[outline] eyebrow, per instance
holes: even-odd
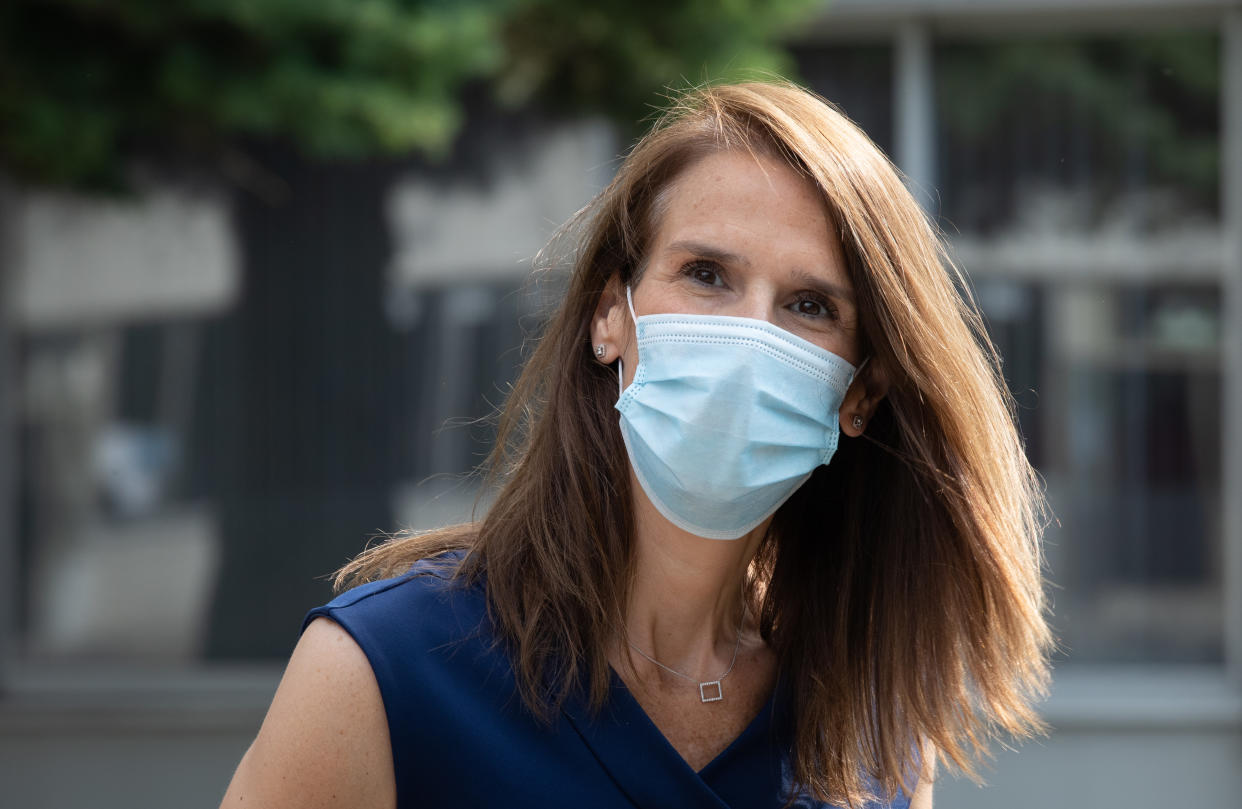
[[[809,272],[800,269],[793,272],[793,276],[797,282],[826,296],[838,299],[854,305],[855,299],[852,290],[834,282],[825,280]]]
[[[704,243],[690,240],[671,242],[666,249],[671,252],[678,251],[690,253],[726,264],[731,264],[747,267],[751,266],[751,262],[744,256]],[[794,280],[798,283],[824,295],[855,304],[854,295],[848,287],[824,279],[804,269],[795,269],[792,273]]]
[[[750,261],[742,255],[729,252],[702,242],[684,240],[671,243],[668,247],[668,251],[679,251],[692,253],[701,257],[719,261],[723,263],[730,263],[750,267]]]

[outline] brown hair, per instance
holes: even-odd
[[[609,673],[605,647],[620,629],[632,574],[630,477],[616,414],[616,374],[591,358],[590,321],[609,279],[631,281],[640,270],[658,213],[660,194],[692,161],[715,150],[743,149],[777,155],[819,188],[838,229],[858,304],[861,350],[872,358],[866,373],[885,375],[891,386],[861,439],[843,440],[830,466],[821,467],[776,514],[755,558],[749,592],[764,638],[776,654],[794,700],[793,779],[819,801],[854,803],[911,789],[919,758],[934,754],[973,775],[972,761],[996,733],[1025,735],[1042,728],[1031,704],[1047,690],[1049,645],[1041,571],[1042,494],[1019,439],[998,359],[960,275],[945,254],[941,241],[889,161],[853,123],[822,99],[787,83],[750,83],[697,89],[678,99],[630,153],[610,185],[574,220],[582,232],[565,295],[503,409],[488,471],[502,486],[482,521],[395,540],[367,551],[340,572],[338,585],[400,573],[416,561],[456,547],[469,549],[456,572],[470,582],[485,574],[489,609],[510,652],[523,701],[537,715],[547,717],[575,687],[586,686],[596,706],[606,698]]]

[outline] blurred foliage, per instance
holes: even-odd
[[[1215,33],[1173,32],[1153,35],[1099,39],[1056,39],[959,44],[945,47],[937,64],[937,102],[947,131],[968,146],[979,148],[1037,120],[1046,123],[1049,110],[1093,132],[1093,161],[1099,174],[1118,177],[1126,173],[1123,164],[1140,152],[1154,183],[1178,187],[1214,204],[1220,174],[1219,123],[1221,59],[1219,38]]]
[[[794,68],[789,54],[773,43],[824,2],[817,0],[597,0],[588,4],[572,0],[546,0],[522,3],[520,11],[506,20],[503,35],[510,64],[498,85],[502,97],[514,102],[538,95],[570,108],[607,113],[631,124],[651,114],[668,88],[761,74],[787,75]]]
[[[116,183],[122,150],[145,143],[203,152],[239,136],[287,137],[313,158],[356,159],[372,155],[417,152],[434,157],[446,153],[463,123],[462,90],[470,85],[490,86],[503,104],[539,104],[570,112],[598,112],[633,124],[666,88],[758,71],[784,72],[791,66],[774,40],[818,5],[817,0],[607,0],[588,4],[569,0],[23,0],[8,0],[0,10],[0,161],[20,177],[39,182],[103,185]]]

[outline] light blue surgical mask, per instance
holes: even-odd
[[[631,384],[622,391],[616,407],[620,414],[620,427],[635,475],[652,503],[672,523],[701,537],[734,540],[746,534],[779,508],[820,465],[830,462],[839,438],[838,412],[857,369],[844,359],[766,321],[738,317],[674,314],[635,316],[629,287],[626,300],[635,323],[639,361]]]

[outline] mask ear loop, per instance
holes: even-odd
[[[627,307],[637,330],[637,317],[633,305],[630,284],[626,284],[626,289]],[[619,395],[624,392],[623,375],[623,362],[619,355],[617,362],[618,370],[618,375]]]
[[[870,354],[855,368],[851,376],[848,388],[867,364],[871,358]]]

